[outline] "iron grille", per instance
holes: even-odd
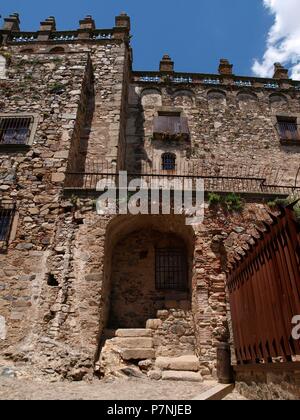
[[[156,275],[156,290],[167,290],[186,291],[188,290],[187,271],[187,264],[186,255],[183,249],[156,249],[155,267]]]
[[[26,145],[29,139],[33,117],[24,117],[20,118],[12,117],[1,117],[0,122],[0,144],[5,145]]]
[[[162,170],[174,171],[176,168],[176,155],[171,153],[166,153],[162,155]]]
[[[300,141],[300,137],[297,124],[296,121],[286,120],[279,120],[278,123],[278,128],[281,140],[296,140]]]
[[[9,239],[13,219],[15,211],[15,206],[13,205],[2,205],[0,208],[0,243],[1,243],[6,245]]]

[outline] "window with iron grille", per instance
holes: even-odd
[[[156,249],[155,267],[156,275],[156,290],[163,290],[188,291],[188,275],[186,254],[183,249],[163,248],[165,249]]]
[[[165,170],[170,171],[174,171],[176,168],[176,155],[172,153],[164,153],[162,156],[162,169]]]
[[[5,245],[8,243],[12,225],[13,219],[15,212],[15,207],[12,205],[2,205],[0,208],[0,245]],[[3,246],[1,246],[0,249],[1,251],[3,248]]]
[[[280,137],[281,140],[286,141],[300,141],[300,137],[298,129],[297,119],[295,118],[288,118],[278,117],[277,120],[277,124]]]
[[[13,117],[0,117],[0,145],[24,145],[28,144],[29,139],[33,122],[33,117],[19,117],[21,118]]]

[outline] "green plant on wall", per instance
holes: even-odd
[[[242,198],[238,195],[234,193],[230,193],[224,196],[214,193],[209,193],[208,196],[208,200],[210,208],[216,208],[217,206],[221,206],[230,212],[240,212],[243,210],[244,206],[244,202]]]
[[[215,193],[209,193],[208,195],[208,199],[209,205],[210,207],[214,207],[222,203],[222,197],[219,195]]]
[[[273,210],[277,208],[285,207],[299,200],[299,196],[295,195],[296,194],[291,194],[289,197],[285,198],[277,198],[273,201],[268,202],[267,204],[271,210]],[[300,201],[298,201],[295,205],[293,209],[297,220],[300,222]]]
[[[229,193],[231,194],[226,195],[224,201],[224,203],[228,211],[238,211],[236,212],[242,211],[244,207],[244,203],[240,196],[234,193]]]

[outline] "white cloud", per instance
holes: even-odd
[[[260,77],[273,77],[274,63],[279,62],[290,68],[292,79],[300,80],[300,0],[263,0],[264,5],[274,16],[275,21],[269,32],[266,49],[263,57],[261,61],[256,59],[252,69],[255,74]]]

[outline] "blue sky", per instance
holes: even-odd
[[[274,19],[263,6],[262,0],[186,0],[181,2],[173,0],[153,0],[149,2],[141,0],[55,0],[44,2],[40,0],[2,0],[0,11],[2,18],[14,12],[19,12],[21,20],[21,30],[38,30],[40,21],[51,15],[55,15],[58,29],[77,29],[78,21],[86,15],[91,14],[95,19],[98,28],[111,28],[114,23],[114,16],[125,10],[131,17],[134,54],[134,70],[156,70],[160,59],[164,53],[169,53],[174,60],[177,71],[212,73],[216,72],[220,58],[228,58],[234,65],[236,74],[245,75],[251,75],[254,59],[263,57],[268,32],[273,23]]]

